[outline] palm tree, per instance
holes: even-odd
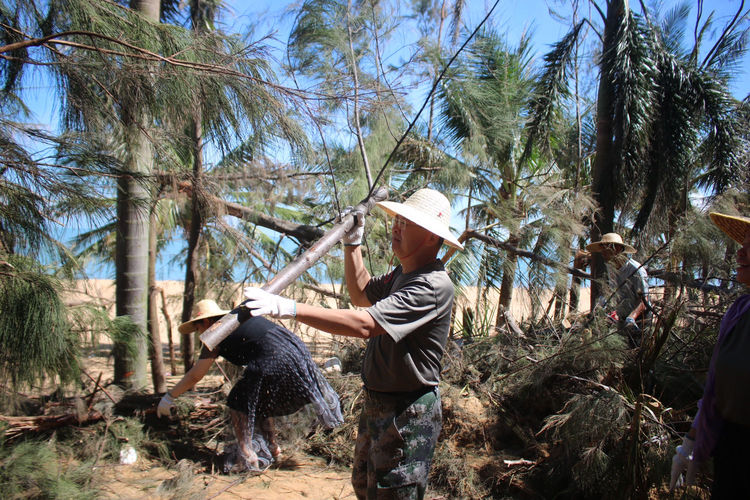
[[[480,201],[471,207],[475,224],[481,228],[500,221],[509,243],[515,247],[528,242],[529,234],[523,235],[522,226],[528,209],[527,188],[541,170],[542,163],[522,159],[521,150],[526,109],[531,95],[531,81],[528,39],[523,39],[516,50],[509,51],[495,31],[487,30],[477,36],[462,67],[465,74],[455,75],[442,92],[444,102],[443,119],[451,136],[460,147],[465,162],[473,166],[474,179],[471,184],[472,196]],[[501,277],[499,306],[510,307],[517,266],[517,255],[510,253],[504,257],[495,254],[495,250],[489,250],[483,259],[482,267],[491,279]],[[487,234],[501,238],[500,229],[494,228]]]
[[[726,71],[743,51],[747,28],[740,23],[741,14],[728,23],[712,49],[700,64],[697,58],[700,44],[712,21],[697,24],[695,47],[689,54],[682,54],[675,43],[677,30],[670,32],[671,23],[656,26],[646,17],[636,15],[623,0],[609,0],[603,9],[597,7],[603,26],[600,37],[599,78],[596,105],[596,153],[592,167],[592,191],[600,208],[590,225],[590,238],[597,239],[604,233],[613,231],[618,209],[626,216],[636,210],[634,230],[641,230],[649,224],[654,207],[661,203],[666,205],[675,192],[674,185],[687,186],[692,179],[685,175],[687,165],[694,165],[699,152],[695,145],[702,144],[702,157],[708,159],[702,164],[710,166],[704,179],[706,187],[719,191],[726,187],[739,168],[734,153],[739,149],[733,140],[734,120],[730,119],[734,105],[727,88],[728,75]],[[572,63],[573,42],[581,35],[583,23],[579,23],[547,56],[546,73],[548,93],[539,96],[539,106],[535,107],[532,136],[543,143],[549,141],[548,124],[554,108],[568,92],[568,73],[562,70]],[[603,263],[597,258],[594,269],[595,276],[602,276]],[[686,9],[673,11],[673,18],[685,17]],[[596,300],[599,290],[596,281],[592,288],[592,300]],[[700,136],[710,140],[701,143]],[[713,131],[703,135],[702,130]]]
[[[146,386],[148,347],[146,340],[148,313],[148,285],[150,221],[148,208],[151,204],[151,189],[143,182],[153,171],[154,152],[147,132],[151,127],[151,117],[143,103],[139,101],[137,94],[124,93],[121,109],[121,120],[124,127],[126,154],[122,173],[118,178],[117,201],[116,274],[116,316],[129,316],[142,333],[132,358],[118,345],[114,346],[115,353],[123,353],[115,356],[114,377],[116,383],[135,389],[140,389]],[[130,6],[148,22],[158,23],[160,18],[160,0],[133,0]],[[149,69],[144,66],[141,75],[148,76]],[[146,88],[149,93],[154,91]]]

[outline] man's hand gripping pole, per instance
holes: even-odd
[[[387,199],[388,193],[386,187],[381,187],[368,198],[364,200],[329,230],[306,251],[280,271],[274,278],[260,288],[275,295],[279,293],[311,267],[349,232],[355,222],[355,211],[361,211],[367,215],[377,202]],[[200,339],[211,351],[217,346],[232,332],[239,326],[238,315],[241,304],[221,318],[202,334],[200,335]]]

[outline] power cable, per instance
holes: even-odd
[[[501,0],[496,0],[485,16],[475,28],[467,39],[463,43],[450,59],[438,76],[426,98],[419,110],[389,155],[375,178],[368,194],[366,198],[369,198],[375,190],[379,180],[400,146],[408,135],[423,111],[431,99],[438,85],[451,65],[463,50],[474,37],[480,29],[489,18]]]

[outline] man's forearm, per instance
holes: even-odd
[[[637,319],[646,309],[646,307],[643,301],[640,301],[638,306],[630,313],[628,317],[630,317],[634,319]]]
[[[366,339],[386,333],[367,311],[348,309],[330,309],[302,303],[298,303],[297,306],[295,319],[309,326],[332,334]]]
[[[364,264],[360,246],[346,246],[344,251],[345,253],[345,278],[350,297],[354,305],[366,307],[372,305],[364,292],[365,288],[371,277]]]

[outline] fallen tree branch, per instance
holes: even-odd
[[[304,245],[308,246],[323,236],[326,232],[319,227],[296,223],[270,216],[237,203],[226,201],[217,196],[205,193],[206,200],[222,208],[224,213],[240,219],[247,220],[258,225],[299,239]],[[177,181],[173,186],[177,192],[191,195],[193,188],[192,184],[187,181]],[[172,185],[173,177],[168,174],[159,175],[162,185]]]
[[[715,292],[724,294],[729,292],[729,290],[720,286],[707,284],[705,281],[697,279],[683,273],[671,272],[660,269],[649,269],[647,270],[649,278],[656,278],[675,285],[680,285],[704,291]]]
[[[501,305],[499,310],[499,314],[503,317],[505,324],[514,335],[518,338],[526,338],[525,334],[518,325],[510,312],[505,307]]]
[[[535,465],[535,462],[527,459],[523,459],[509,460],[505,459],[507,460],[503,460],[503,462],[507,467],[522,466],[531,465]]]
[[[0,415],[0,422],[4,422],[9,425],[4,434],[7,439],[13,439],[29,432],[40,432],[70,425],[81,425],[90,423],[101,420],[104,418],[102,413],[92,409],[88,414],[81,417],[77,414],[30,416],[13,417]]]

